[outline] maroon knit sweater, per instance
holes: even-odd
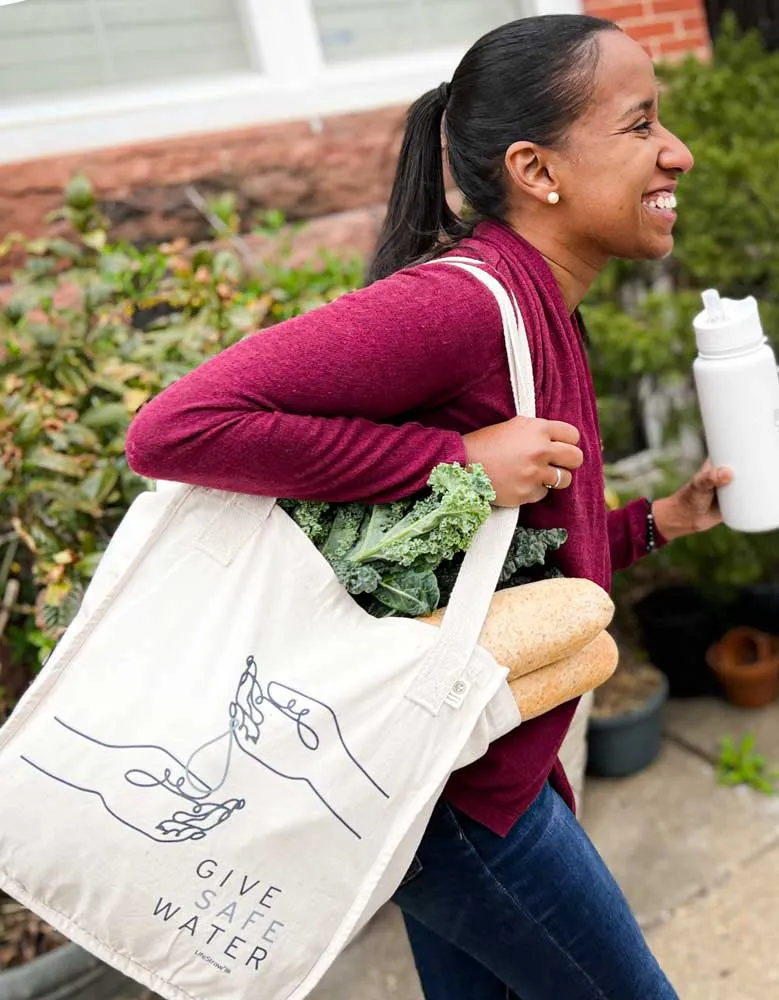
[[[319,500],[383,502],[410,496],[423,488],[434,464],[466,460],[461,434],[511,418],[514,412],[499,311],[491,293],[471,276],[454,267],[430,265],[406,270],[238,343],[190,373],[147,404],[134,420],[127,439],[127,457],[133,469],[141,475],[251,494]],[[569,539],[555,556],[564,576],[587,577],[608,590],[613,569],[625,568],[646,550],[645,508],[641,500],[607,515],[595,397],[579,329],[569,316],[560,291],[541,254],[505,225],[487,221],[456,251],[487,263],[516,298],[525,322],[534,366],[537,416],[569,422],[579,428],[585,460],[569,488],[521,509],[520,522],[531,527],[566,527]],[[573,807],[572,794],[556,756],[577,705],[572,701],[523,725],[491,746],[484,758],[452,775],[445,794],[455,806],[503,836],[550,778]]]

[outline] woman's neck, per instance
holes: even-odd
[[[536,249],[545,259],[562,294],[567,309],[570,315],[577,309],[587,292],[607,262],[591,263],[555,235],[534,226],[526,219],[521,226],[515,221],[507,219],[507,224],[519,235]]]

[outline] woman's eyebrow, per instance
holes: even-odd
[[[620,121],[626,119],[639,113],[640,112],[649,113],[654,109],[656,102],[656,97],[651,97],[637,103],[632,106],[620,117]]]

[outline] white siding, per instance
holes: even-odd
[[[535,5],[528,0],[312,0],[312,7],[319,29],[326,61],[333,62],[366,57],[444,48],[461,44],[469,44],[495,26],[532,13]]]

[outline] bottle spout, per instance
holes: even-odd
[[[707,320],[714,323],[719,322],[724,322],[727,318],[719,293],[716,289],[708,289],[702,292],[702,298]]]

